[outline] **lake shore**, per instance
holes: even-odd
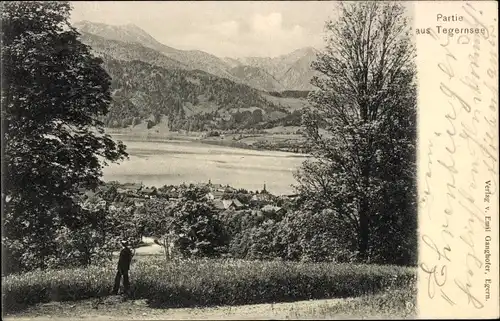
[[[185,131],[175,132],[162,128],[157,129],[153,128],[149,129],[143,128],[136,126],[138,128],[125,128],[115,129],[107,128],[106,132],[114,138],[118,140],[141,141],[184,141],[199,142],[205,144],[255,150],[262,150],[292,152],[292,153],[305,154],[305,150],[303,146],[303,138],[299,132],[301,128],[296,126],[284,127],[278,127],[257,131],[226,132],[222,131],[218,132],[189,132]]]
[[[154,186],[158,188],[165,185],[173,185],[205,183],[209,181],[215,184],[229,185],[235,188],[242,188],[250,191],[262,190],[265,184],[268,191],[274,195],[295,194],[292,185],[296,184],[294,173],[308,156],[302,154],[279,151],[256,150],[212,144],[208,144],[194,138],[189,139],[188,136],[174,135],[167,137],[151,137],[120,135],[115,134],[111,137],[122,141],[127,147],[129,159],[117,164],[111,164],[103,169],[103,181],[118,181],[124,183],[142,183],[146,186],[150,187]]]

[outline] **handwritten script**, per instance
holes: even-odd
[[[485,254],[493,235],[488,236],[489,224],[493,210],[493,199],[485,197],[485,190],[491,195],[498,195],[498,131],[498,67],[496,19],[487,19],[477,3],[459,3],[452,7],[461,9],[459,13],[464,18],[460,26],[486,29],[484,34],[463,34],[453,37],[432,31],[426,36],[434,49],[432,58],[439,61],[429,68],[434,70],[432,76],[438,87],[432,106],[421,106],[421,109],[431,107],[424,112],[420,125],[425,127],[425,135],[420,135],[420,201],[421,223],[420,240],[421,254],[419,279],[424,280],[426,295],[436,303],[436,310],[445,305],[449,307],[466,305],[476,310],[482,310],[490,299],[488,281],[496,275],[490,275]],[[431,126],[425,123],[428,117],[437,117]]]

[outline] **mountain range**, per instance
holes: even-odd
[[[159,42],[142,29],[132,24],[117,26],[86,21],[76,22],[75,26],[83,36],[83,41],[97,50],[106,48],[112,45],[115,51],[122,50],[120,54],[123,59],[125,55],[134,55],[129,51],[143,52],[135,58],[142,60],[141,56],[144,52],[151,63],[151,56],[156,55],[155,61],[165,67],[185,69],[200,70],[234,81],[243,83],[258,89],[268,91],[299,90],[309,90],[313,89],[310,83],[313,73],[311,65],[316,56],[317,50],[311,47],[298,49],[288,54],[272,58],[262,57],[234,58],[220,58],[214,55],[198,50],[180,50],[165,45]],[[154,52],[146,50],[151,48]],[[160,53],[163,57],[158,56]]]
[[[74,25],[81,34],[80,38],[82,42],[90,46],[92,51],[103,59],[105,68],[112,78],[112,93],[113,101],[109,113],[104,120],[107,127],[123,127],[134,126],[141,123],[147,123],[147,128],[153,127],[164,119],[168,120],[168,127],[172,130],[184,129],[191,130],[258,128],[274,125],[280,125],[280,118],[289,125],[291,114],[296,115],[298,110],[307,105],[304,93],[312,89],[310,80],[314,73],[311,68],[311,63],[315,58],[317,51],[313,48],[303,48],[286,55],[273,58],[252,57],[248,58],[223,58],[198,50],[181,50],[164,45],[140,28],[131,24],[118,26],[82,21]]]

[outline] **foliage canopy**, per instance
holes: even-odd
[[[62,226],[74,230],[97,223],[78,203],[78,187],[92,189],[99,185],[102,167],[108,162],[120,161],[126,157],[125,146],[120,142],[116,143],[104,132],[102,122],[98,119],[107,114],[110,101],[110,78],[101,65],[102,61],[91,54],[89,48],[78,40],[78,32],[68,23],[71,8],[69,2],[5,2],[1,13],[2,23],[1,37],[3,70],[1,103],[2,107],[4,186],[2,193],[4,220],[4,233],[2,244],[14,269],[44,267],[51,258],[57,257],[56,234]]]
[[[303,117],[307,146],[314,158],[305,162],[296,175],[299,184],[297,189],[306,197],[308,207],[316,211],[332,208],[337,222],[332,228],[348,229],[354,236],[360,260],[399,263],[410,262],[416,258],[416,148],[416,92],[414,59],[415,51],[411,37],[408,20],[403,6],[397,3],[353,2],[339,4],[340,16],[338,20],[327,22],[326,50],[318,55],[314,68],[321,74],[312,80],[318,90],[310,93],[309,98],[312,106]],[[322,126],[326,133],[319,131]]]

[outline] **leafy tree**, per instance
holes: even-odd
[[[307,147],[315,159],[306,162],[296,175],[299,183],[298,189],[308,201],[307,206],[316,211],[326,208],[334,208],[335,218],[356,237],[360,260],[400,263],[408,263],[416,249],[416,194],[415,187],[416,101],[414,51],[404,7],[397,3],[362,2],[358,3],[339,3],[340,19],[327,22],[326,27],[328,33],[326,49],[320,54],[313,66],[319,73],[311,82],[319,89],[309,94],[311,106],[303,117]],[[327,132],[319,131],[322,126]]]
[[[112,251],[116,248],[116,243],[117,239],[114,234],[116,231],[113,227],[112,221],[113,215],[110,215],[108,203],[97,197],[91,197],[81,204],[86,210],[87,215],[91,216],[95,223],[90,225],[83,226],[79,229],[73,230],[65,226],[60,227],[57,231],[55,240],[57,245],[57,259],[53,260],[49,266],[50,267],[84,266],[110,259]]]
[[[217,256],[226,251],[227,238],[223,226],[217,217],[217,213],[215,209],[211,204],[204,201],[200,201],[185,199],[183,201],[176,203],[173,212],[175,221],[174,224],[174,230],[179,237],[180,252],[186,256],[209,257]]]
[[[252,259],[272,259],[281,257],[282,252],[281,247],[282,242],[279,242],[277,237],[280,223],[271,219],[267,219],[256,227],[250,229],[250,236],[248,241],[249,245],[248,248],[247,258]]]
[[[189,187],[182,191],[179,199],[171,201],[166,201],[158,199],[150,200],[144,206],[145,209],[140,211],[143,215],[139,224],[146,234],[155,236],[162,239],[168,238],[174,242],[177,248],[182,255],[188,257],[192,256],[203,257],[208,257],[217,256],[225,252],[228,240],[228,236],[224,227],[218,216],[215,208],[205,197],[207,189],[201,188]]]
[[[350,262],[356,252],[356,248],[352,248],[352,241],[353,236],[349,229],[343,228],[336,220],[336,215],[330,210],[324,210],[317,212],[299,211],[288,213],[280,223],[280,228],[276,233],[282,245],[282,258],[290,260]]]
[[[101,65],[102,60],[92,56],[88,47],[77,40],[78,33],[69,23],[71,5],[67,2],[3,2],[1,35],[2,43],[2,109],[4,184],[2,199],[4,218],[3,252],[13,268],[44,268],[48,259],[57,253],[55,237],[59,228],[66,227],[73,230],[95,223],[80,205],[75,197],[79,187],[93,189],[99,184],[102,167],[107,163],[121,160],[126,156],[125,147],[121,142],[115,143],[109,136],[104,134],[103,123],[97,119],[107,114],[110,101],[110,78]]]
[[[144,206],[137,209],[134,214],[136,216],[139,228],[141,231],[143,236],[154,237],[160,237],[164,234],[168,233],[170,229],[170,224],[164,225],[166,218],[170,214],[168,210],[171,203],[164,199],[157,198],[155,199],[149,199],[145,201]]]

